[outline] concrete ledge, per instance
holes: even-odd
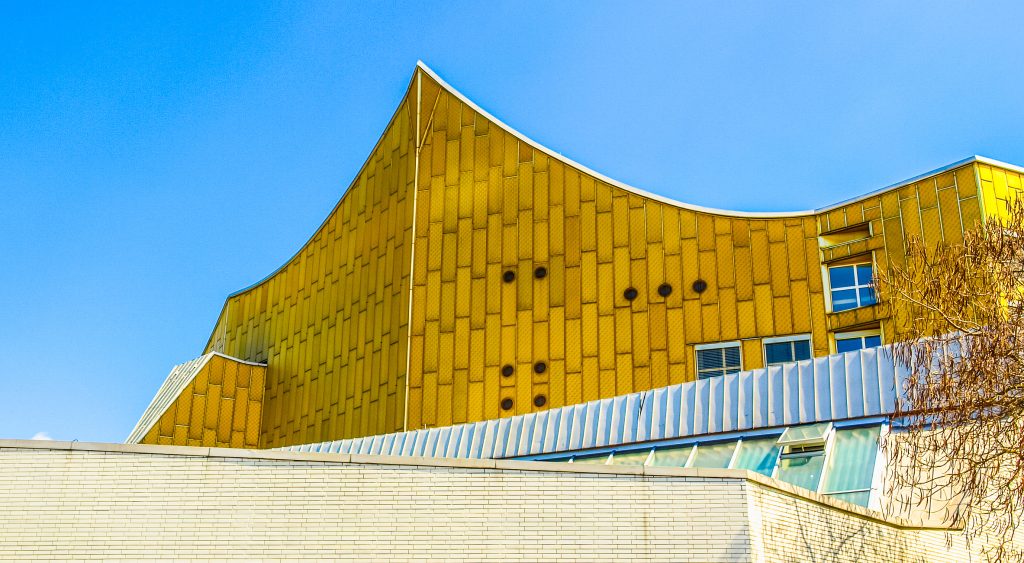
[[[524,471],[563,473],[617,475],[645,478],[742,480],[864,518],[903,529],[921,529],[948,530],[956,529],[935,521],[913,520],[891,516],[821,494],[809,491],[751,471],[739,469],[683,468],[668,467],[578,464],[562,462],[448,458],[432,458],[408,456],[387,456],[364,454],[322,453],[266,450],[127,444],[0,439],[0,455],[5,450],[38,450],[117,453],[143,455],[180,456],[212,458],[347,464],[360,464]]]

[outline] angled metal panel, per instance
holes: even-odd
[[[887,348],[851,352],[742,372],[518,416],[449,427],[426,429],[378,436],[285,447],[297,451],[368,453],[443,457],[504,458],[573,451],[646,441],[697,436],[706,434],[883,415],[894,412],[896,386],[907,379],[906,369],[895,367]]]

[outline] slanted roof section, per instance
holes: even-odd
[[[894,362],[889,346],[843,353],[716,377],[524,415],[460,425],[281,448],[290,451],[488,459],[511,458],[730,432],[889,415],[895,411],[897,392],[908,373]]]
[[[215,357],[221,357],[228,361],[246,365],[265,367],[265,364],[260,364],[243,360],[225,355],[218,352],[211,352],[184,363],[174,366],[149,405],[128,437],[126,443],[141,443],[149,432],[182,393],[210,361]]]

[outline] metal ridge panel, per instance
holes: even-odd
[[[370,453],[382,455],[487,459],[497,459],[575,451],[585,449],[820,422],[882,416],[894,413],[900,383],[907,377],[907,370],[895,364],[889,345],[762,368],[495,420],[365,437],[291,446],[279,449],[290,451],[333,453]]]

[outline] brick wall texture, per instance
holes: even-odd
[[[971,559],[958,532],[913,527],[849,505],[798,492],[788,486],[741,471],[588,466],[536,462],[444,460],[175,447],[21,442],[0,442],[0,558],[67,559],[313,559],[499,561],[959,561]]]

